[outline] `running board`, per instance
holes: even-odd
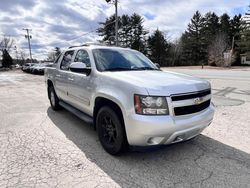
[[[67,110],[72,113],[79,118],[89,124],[93,124],[93,118],[77,109],[70,105],[62,101],[59,101],[59,105],[66,109]]]

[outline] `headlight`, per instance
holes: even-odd
[[[168,115],[169,113],[168,106],[167,102],[166,97],[149,96],[135,95],[134,99],[135,107],[135,111],[137,114],[148,115]]]

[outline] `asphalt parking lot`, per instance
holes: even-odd
[[[217,107],[214,121],[201,135],[190,141],[173,145],[154,148],[136,149],[118,157],[111,156],[104,151],[99,142],[95,131],[79,119],[65,110],[54,112],[50,107],[44,83],[44,77],[22,73],[21,71],[0,72],[0,187],[105,187],[238,187],[250,187],[250,70],[200,70],[174,69],[174,71],[198,76],[207,79],[212,83],[213,91],[213,101]]]

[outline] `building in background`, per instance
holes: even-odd
[[[246,54],[241,54],[241,64],[244,65],[250,65],[250,53],[244,53]]]

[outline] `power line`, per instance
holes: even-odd
[[[96,31],[94,30],[87,32],[79,36],[69,40],[65,40],[68,42],[73,41],[82,37],[88,34],[93,33]]]

